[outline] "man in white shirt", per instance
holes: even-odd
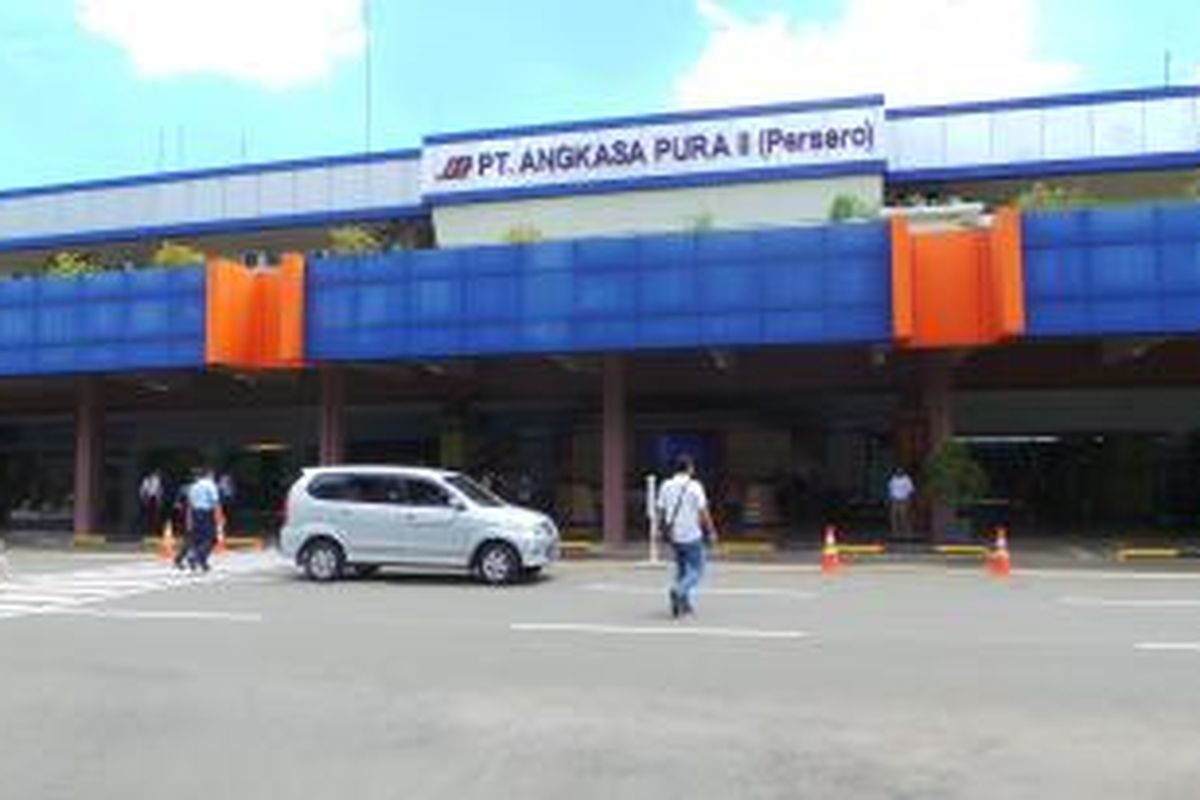
[[[888,483],[890,522],[891,533],[894,538],[907,538],[911,536],[911,504],[915,489],[913,481],[901,467],[897,467]]]
[[[141,535],[151,537],[157,537],[162,533],[163,483],[160,473],[156,470],[152,470],[142,478],[138,488],[138,492],[141,508],[143,529]]]
[[[192,545],[189,565],[207,572],[209,569],[208,558],[217,539],[217,516],[220,511],[220,493],[211,469],[204,469],[199,476],[187,489],[187,497]]]
[[[676,568],[674,581],[669,591],[670,608],[673,617],[694,612],[695,591],[703,575],[705,563],[706,534],[709,545],[716,545],[717,532],[710,513],[705,491],[701,483],[694,478],[695,468],[693,459],[686,454],[676,458],[674,475],[660,486],[656,504],[664,539],[673,546]]]

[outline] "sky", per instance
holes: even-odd
[[[417,147],[425,134],[503,126],[880,92],[891,106],[1200,82],[1200,2],[1193,0],[767,0],[246,0],[0,0],[0,189],[274,160]]]

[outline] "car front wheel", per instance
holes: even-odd
[[[479,578],[484,582],[490,585],[500,585],[512,583],[521,575],[521,564],[519,556],[512,546],[502,542],[493,542],[484,546],[477,559],[476,572]]]
[[[344,555],[341,548],[337,543],[327,539],[319,539],[309,544],[304,550],[303,566],[306,576],[312,580],[319,582],[327,582],[335,580],[342,576],[344,565]]]

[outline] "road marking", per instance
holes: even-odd
[[[1200,608],[1200,599],[1174,599],[1170,598],[1156,599],[1122,599],[1068,596],[1059,599],[1063,604],[1078,607],[1150,609],[1195,608]]]
[[[1193,652],[1200,653],[1200,642],[1145,642],[1136,644],[1135,648],[1140,651],[1165,652]]]
[[[216,584],[242,576],[265,572],[281,565],[282,561],[275,553],[237,553],[219,557],[210,573],[185,575],[175,571],[170,564],[144,561],[120,563],[99,568],[92,566],[74,571],[62,571],[10,576],[0,586],[0,620],[56,613],[75,613],[83,606],[123,599],[158,591]],[[134,618],[152,619],[147,616],[129,616]]]
[[[186,611],[147,611],[107,609],[65,609],[54,611],[55,616],[81,616],[91,618],[123,620],[199,621],[216,621],[250,623],[258,623],[263,621],[263,615],[258,613]]]
[[[520,632],[573,633],[596,635],[637,636],[682,636],[739,639],[794,640],[807,638],[811,635],[803,631],[710,627],[694,627],[686,625],[670,626],[630,626],[574,623],[512,623],[509,630]]]
[[[1089,568],[1073,569],[1046,569],[1033,568],[1019,570],[1022,577],[1062,578],[1066,579],[1085,580],[1146,582],[1161,581],[1200,581],[1200,571],[1186,572],[1147,572],[1127,571],[1123,572],[1095,570]]]
[[[795,599],[815,599],[818,595],[814,592],[758,587],[704,587],[701,591],[702,595],[724,596],[779,597]],[[639,586],[627,584],[597,583],[583,587],[588,591],[607,593],[655,596],[665,596],[667,588]]]

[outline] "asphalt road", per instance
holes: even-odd
[[[829,581],[808,569],[715,565],[695,619],[675,622],[666,613],[662,571],[613,564],[561,564],[537,584],[495,590],[457,578],[394,574],[324,586],[305,582],[266,556],[226,559],[209,578],[178,577],[151,561],[15,553],[9,582],[0,582],[0,797],[7,798],[574,798],[1195,798],[1200,795],[1200,575],[1086,571],[1019,574],[1004,583],[971,569],[861,568]]]

